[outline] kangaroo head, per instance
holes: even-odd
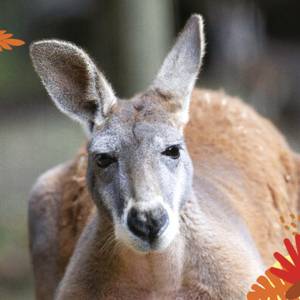
[[[202,17],[193,14],[165,60],[156,78],[146,92],[140,94],[127,101],[118,101],[110,85],[86,53],[72,44],[55,40],[47,40],[34,43],[31,47],[31,56],[36,70],[53,101],[61,111],[84,124],[89,133],[89,144],[88,148],[89,158],[87,180],[90,192],[98,208],[107,215],[112,222],[116,238],[138,251],[162,250],[170,244],[179,231],[179,216],[180,210],[191,189],[193,168],[183,137],[183,129],[188,120],[188,114],[190,98],[199,70],[204,52],[203,29]]]

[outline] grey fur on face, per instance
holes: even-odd
[[[134,107],[136,99],[133,103],[129,102],[124,103],[122,109],[115,113],[100,130],[95,129],[91,136],[89,147],[88,181],[93,198],[97,205],[104,206],[112,219],[114,224],[118,224],[119,230],[123,229],[127,230],[127,214],[131,206],[137,207],[141,210],[155,209],[159,206],[168,207],[177,217],[180,208],[191,189],[192,165],[184,141],[181,130],[171,125],[166,117],[166,122],[157,122],[140,120]],[[97,167],[97,155],[108,152],[116,161],[106,168]],[[171,145],[177,145],[180,150],[180,157],[176,159],[167,156],[162,153]],[[138,114],[142,114],[149,108],[145,106]],[[179,222],[174,217],[170,222]],[[138,248],[146,248],[139,244]],[[173,226],[178,228],[178,223]],[[127,112],[131,109],[131,115]]]
[[[155,80],[148,90],[128,101],[118,101],[110,85],[86,53],[81,49],[70,43],[54,40],[41,41],[31,45],[31,55],[35,68],[53,101],[61,111],[84,124],[89,130],[90,139],[89,144],[88,184],[92,196],[99,209],[105,209],[113,222],[117,238],[139,250],[160,249],[168,246],[179,231],[179,210],[191,188],[192,174],[192,164],[184,142],[182,127],[187,123],[190,98],[201,64],[204,51],[203,24],[201,16],[193,15],[162,65]],[[168,225],[162,235],[157,235],[157,241],[151,246],[141,238],[142,234],[148,234],[153,226],[159,223],[153,211],[164,211],[168,218]],[[136,218],[137,226],[141,226],[140,238],[128,229],[128,214],[133,208],[141,213]],[[152,213],[146,218],[146,210]]]

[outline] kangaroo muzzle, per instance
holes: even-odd
[[[134,207],[133,207],[128,211],[127,221],[127,225],[130,231],[136,236],[142,240],[151,243],[155,242],[155,240],[161,236],[168,226],[169,222],[169,217],[167,211],[162,207],[160,207],[145,211],[141,211]]]

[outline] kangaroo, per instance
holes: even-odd
[[[205,45],[202,16],[192,15],[164,61],[155,79],[147,90],[126,101],[117,98],[111,86],[86,53],[72,43],[55,40],[44,40],[33,43],[30,50],[34,66],[52,100],[61,111],[82,124],[87,132],[88,142],[73,160],[48,171],[40,177],[33,188],[29,204],[29,229],[31,253],[35,278],[37,299],[189,299],[231,300],[244,299],[250,286],[272,261],[272,252],[281,250],[285,233],[279,221],[281,215],[296,213],[299,189],[298,159],[274,126],[241,101],[222,92],[194,88],[203,57]]]

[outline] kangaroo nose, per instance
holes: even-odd
[[[134,207],[129,210],[127,219],[127,223],[128,227],[132,233],[143,240],[147,241],[151,243],[163,233],[167,227],[169,222],[168,214],[163,208],[159,208],[149,211],[139,211]]]

